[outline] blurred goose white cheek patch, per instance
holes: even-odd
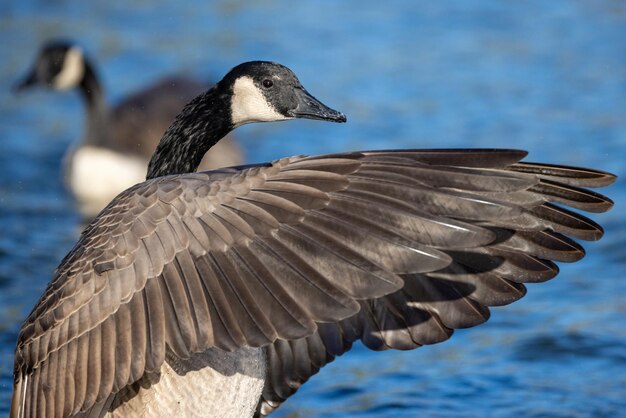
[[[64,90],[72,88],[79,84],[84,75],[84,71],[83,54],[80,48],[76,47],[71,47],[66,54],[62,68],[58,75],[53,79],[52,83],[56,89]]]

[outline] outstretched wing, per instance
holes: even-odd
[[[615,177],[593,170],[549,165],[518,163],[496,169],[535,176],[540,181],[531,187],[503,193],[477,190],[470,183],[459,188],[469,191],[479,199],[497,199],[522,210],[514,217],[496,217],[484,208],[473,212],[466,204],[455,211],[444,209],[444,205],[429,206],[427,213],[449,216],[488,228],[497,238],[486,246],[463,249],[440,248],[454,260],[450,265],[438,271],[401,275],[406,284],[402,289],[378,299],[359,301],[361,308],[358,314],[337,323],[318,324],[318,330],[310,336],[296,340],[279,340],[267,348],[268,376],[257,412],[258,417],[269,415],[324,366],[350,349],[357,339],[372,350],[398,349],[407,350],[444,341],[452,335],[454,329],[471,327],[485,322],[489,316],[488,307],[510,304],[526,294],[524,283],[546,281],[557,275],[559,269],[552,261],[575,262],[584,256],[584,249],[571,238],[593,240],[601,238],[602,228],[580,215],[556,206],[550,202],[592,212],[604,212],[612,206],[611,200],[581,187],[601,187],[611,183]],[[458,160],[455,164],[470,165],[476,158],[468,154],[467,161]],[[441,162],[433,158],[431,164],[445,163],[449,161],[447,153],[443,153]],[[450,195],[447,204],[453,204],[455,198]]]
[[[122,193],[99,215],[60,265],[50,285],[21,329],[15,356],[15,385],[11,416],[62,417],[82,412],[162,365],[167,347],[182,358],[214,346],[231,351],[242,346],[264,347],[275,342],[314,338],[319,328],[355,323],[352,336],[347,341],[371,336],[378,327],[381,343],[416,345],[446,338],[450,328],[471,325],[486,318],[482,300],[501,303],[515,299],[508,287],[523,291],[512,282],[533,280],[517,273],[545,269],[542,279],[551,276],[553,268],[536,249],[550,245],[533,244],[548,229],[590,239],[602,235],[599,225],[545,202],[552,200],[586,209],[605,209],[611,205],[606,198],[568,184],[595,185],[612,181],[612,175],[584,170],[565,175],[561,183],[551,185],[550,168],[515,164],[526,154],[508,150],[472,151],[387,151],[286,158],[270,164],[239,169],[165,177],[142,183]],[[412,343],[386,332],[395,321],[405,327]],[[473,278],[477,271],[496,278],[479,285]],[[564,238],[566,252],[580,252],[579,246]],[[419,330],[402,325],[402,321],[427,323]],[[525,231],[531,238],[515,233],[508,240],[502,231]],[[529,241],[530,250],[520,253],[517,246]],[[440,334],[429,334],[435,325],[441,328]],[[454,273],[465,268],[468,274]]]

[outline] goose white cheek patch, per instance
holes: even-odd
[[[76,47],[72,47],[67,52],[64,59],[61,71],[58,74],[52,81],[53,87],[59,90],[64,90],[72,88],[79,84],[84,75],[84,69],[83,54],[80,48]]]
[[[253,82],[252,78],[244,76],[236,80],[233,87],[233,93],[231,105],[231,118],[235,127],[248,123],[255,122],[261,122],[278,121],[292,119],[277,112],[275,108],[268,102],[263,93]]]

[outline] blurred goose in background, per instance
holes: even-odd
[[[288,68],[275,63],[256,61],[236,66],[213,88],[190,101],[166,132],[149,164],[148,180],[119,194],[86,229],[55,272],[51,283],[21,328],[16,349],[11,417],[117,416],[122,417],[244,417],[268,415],[323,366],[361,340],[370,349],[410,349],[447,340],[455,329],[475,326],[489,319],[489,307],[509,304],[525,295],[524,283],[547,281],[559,272],[554,261],[574,262],[584,257],[584,249],[573,239],[596,240],[604,233],[599,225],[564,206],[592,212],[606,212],[613,202],[588,188],[607,186],[616,177],[598,170],[521,162],[526,152],[506,149],[466,150],[392,150],[289,157],[262,164],[192,174],[205,152],[231,130],[246,123],[305,118],[345,123],[346,117],[312,97]]]
[[[121,191],[145,179],[147,164],[162,136],[182,107],[195,96],[211,86],[207,84],[181,77],[171,77],[163,79],[136,93],[129,96],[112,109],[107,106],[104,94],[93,64],[78,45],[65,41],[55,40],[42,47],[31,70],[14,88],[19,91],[38,85],[43,85],[56,90],[78,89],[86,105],[86,131],[81,140],[69,149],[64,159],[66,183],[78,202],[81,213],[88,219],[92,218]],[[207,153],[199,167],[204,170],[243,164],[242,152],[232,138],[227,138]]]

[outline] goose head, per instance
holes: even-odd
[[[14,90],[19,91],[38,85],[43,85],[58,90],[67,90],[78,86],[82,81],[85,75],[86,65],[83,50],[75,44],[65,41],[52,41],[42,47],[37,57],[33,66],[24,78],[15,85]]]
[[[300,118],[337,122],[346,122],[346,115],[327,106],[306,91],[296,76],[289,68],[277,63],[262,61],[252,61],[238,65],[228,72],[213,88],[198,96],[186,105],[163,136],[148,166],[147,179],[170,174],[188,173],[196,170],[203,156],[211,147],[232,130],[242,125],[255,122],[281,121]]]
[[[278,63],[262,61],[254,61],[241,64],[233,68],[217,85],[218,90],[226,91],[230,98],[231,119],[233,128],[252,122],[280,121],[297,118],[315,119],[336,122],[345,122],[346,118],[344,114],[328,107],[311,95],[302,85],[294,73],[288,68]]]

